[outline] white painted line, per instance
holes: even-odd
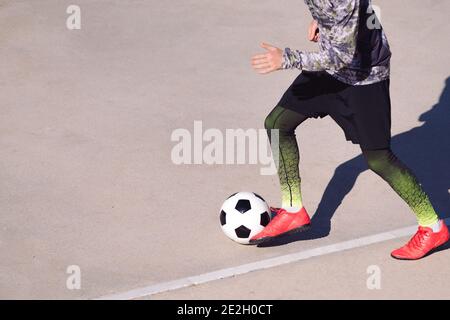
[[[194,276],[192,276],[135,289],[130,291],[99,297],[98,300],[121,300],[134,299],[183,288],[244,274],[254,271],[262,270],[311,258],[361,247],[386,241],[412,235],[417,229],[417,225],[409,227],[403,228],[338,243],[299,252],[262,260],[255,262],[229,268],[222,269]],[[444,220],[448,225],[450,222],[450,217]]]

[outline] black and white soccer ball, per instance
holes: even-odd
[[[242,244],[249,244],[250,237],[252,237],[264,229],[264,227],[268,225],[271,219],[270,208],[262,197],[252,192],[239,192],[230,196],[223,204],[220,213],[220,221],[223,232],[231,239]]]

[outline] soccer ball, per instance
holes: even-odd
[[[220,213],[220,221],[223,232],[231,239],[241,244],[249,244],[249,239],[265,228],[271,220],[270,208],[262,197],[252,192],[238,192],[226,199],[222,206]]]

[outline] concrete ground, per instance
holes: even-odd
[[[219,228],[218,211],[225,197],[241,189],[259,193],[271,204],[277,205],[279,194],[277,177],[260,175],[260,165],[175,165],[171,160],[171,133],[179,127],[193,132],[194,120],[202,120],[204,129],[262,128],[264,118],[299,72],[282,71],[261,77],[250,67],[250,56],[263,50],[257,46],[263,40],[279,47],[314,48],[305,38],[310,16],[303,1],[222,1],[178,0],[174,1],[0,0],[0,285],[0,299],[86,299],[127,292],[131,290],[312,249],[414,225],[415,216],[383,180],[367,170],[357,146],[345,141],[343,132],[329,117],[305,122],[297,131],[300,145],[303,198],[308,211],[315,214],[315,228],[310,233],[272,247],[259,248],[238,245],[226,239]],[[393,51],[391,89],[393,150],[415,171],[442,217],[450,216],[450,142],[450,81],[449,42],[444,40],[450,32],[448,17],[450,3],[445,0],[376,0]],[[383,242],[325,255],[183,289],[158,294],[145,298],[288,298],[450,298],[449,276],[450,250],[443,250],[419,262],[400,262],[389,259],[389,251],[407,239],[397,238]],[[81,7],[81,30],[66,29],[66,8],[73,3]],[[378,265],[381,272],[381,290],[367,290],[366,282],[369,265]],[[81,271],[81,289],[67,289],[68,266],[77,265]]]
[[[392,248],[402,246],[407,239],[402,238],[394,241],[332,254],[317,258],[313,258],[306,261],[287,264],[279,267],[262,270],[235,277],[169,292],[153,295],[145,299],[277,299],[298,299],[302,300],[315,299],[450,299],[449,284],[450,273],[448,253],[442,251],[414,263],[396,261],[387,254]],[[379,280],[372,277],[379,274]]]

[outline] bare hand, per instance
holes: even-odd
[[[265,74],[281,69],[282,64],[283,50],[263,42],[260,46],[268,51],[264,54],[257,54],[252,57],[252,65],[255,70],[256,71],[261,74]]]
[[[308,40],[312,41],[313,42],[318,42],[320,36],[319,34],[319,30],[317,21],[313,20],[310,24],[308,31]]]

